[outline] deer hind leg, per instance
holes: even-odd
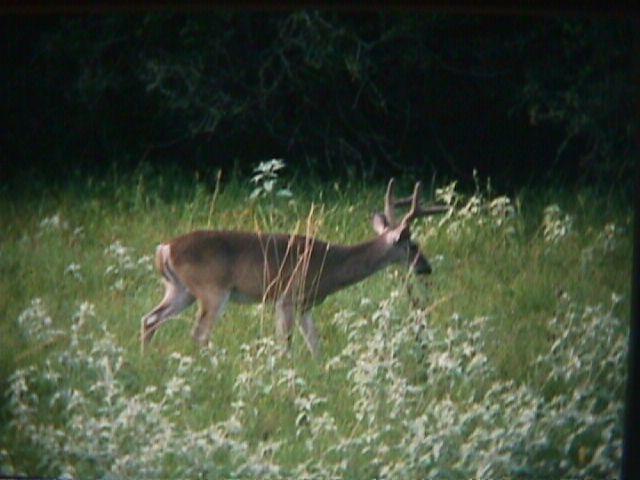
[[[276,331],[279,338],[286,343],[287,347],[290,348],[292,337],[292,332],[295,321],[295,316],[294,305],[286,299],[281,299],[276,302]]]
[[[200,304],[200,311],[196,326],[193,331],[193,337],[196,342],[202,346],[206,345],[209,339],[214,323],[223,313],[230,296],[230,291],[215,291],[211,292],[204,292],[199,296]]]
[[[319,343],[317,331],[310,311],[306,311],[302,316],[300,324],[301,329],[307,346],[309,350],[316,359],[319,355]]]
[[[161,303],[157,306],[149,313],[142,318],[142,337],[143,347],[149,343],[155,333],[162,324],[178,314],[193,303],[195,298],[189,291],[180,284],[174,283],[169,281],[165,281],[165,295]]]

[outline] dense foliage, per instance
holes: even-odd
[[[635,156],[632,146],[635,89],[631,71],[633,35],[632,22],[619,18],[472,17],[408,12],[348,13],[333,11],[186,13],[6,18],[8,68],[3,73],[7,104],[9,163],[4,175],[15,176],[25,171],[22,160],[53,175],[71,166],[97,169],[114,161],[134,167],[142,160],[180,163],[184,168],[210,172],[235,165],[246,172],[249,165],[275,156],[328,176],[386,176],[390,172],[434,173],[470,182],[473,168],[499,182],[528,183],[552,178],[560,182],[577,179],[627,182]]]

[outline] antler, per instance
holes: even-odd
[[[411,198],[411,208],[409,212],[403,218],[401,223],[404,225],[408,225],[416,218],[422,214],[422,210],[419,204],[422,194],[422,185],[419,180],[415,185],[413,194]]]
[[[391,178],[388,185],[387,190],[385,197],[385,204],[384,213],[387,220],[390,225],[394,226],[396,225],[395,216],[395,209],[396,205],[395,194],[395,182],[394,178]]]
[[[385,215],[390,225],[394,226],[398,225],[395,214],[395,208],[411,205],[410,211],[405,215],[400,223],[407,225],[417,218],[446,212],[449,210],[449,206],[441,206],[437,205],[431,206],[425,208],[419,205],[422,195],[422,185],[420,181],[416,182],[413,193],[411,196],[400,199],[395,199],[395,181],[392,177],[389,182],[385,199]]]

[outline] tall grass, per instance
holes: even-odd
[[[215,330],[210,348],[196,349],[189,334],[194,308],[161,328],[144,357],[139,350],[139,319],[160,300],[162,290],[150,258],[157,243],[194,228],[303,231],[310,210],[321,239],[350,244],[371,237],[370,214],[382,207],[384,186],[291,181],[291,197],[251,195],[256,187],[237,177],[221,182],[185,181],[144,171],[132,178],[76,180],[66,187],[28,194],[19,202],[5,194],[0,201],[0,318],[0,473],[87,478],[284,478],[610,478],[617,475],[621,446],[631,248],[631,210],[622,202],[584,192],[524,191],[514,198],[500,197],[480,188],[472,195],[459,194],[454,184],[440,186],[435,196],[455,206],[452,215],[417,221],[413,234],[435,267],[429,281],[408,277],[402,269],[390,269],[328,298],[314,313],[322,341],[322,358],[314,362],[298,333],[288,354],[276,340],[268,306],[231,306]]]

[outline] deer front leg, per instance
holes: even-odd
[[[281,299],[276,302],[276,329],[278,337],[284,342],[286,342],[287,348],[290,348],[291,344],[293,326],[295,321],[295,315],[293,303],[285,299]]]
[[[205,346],[209,339],[214,323],[223,313],[230,296],[230,292],[226,291],[215,291],[204,293],[200,295],[200,312],[198,320],[193,332],[193,338],[201,346]]]

